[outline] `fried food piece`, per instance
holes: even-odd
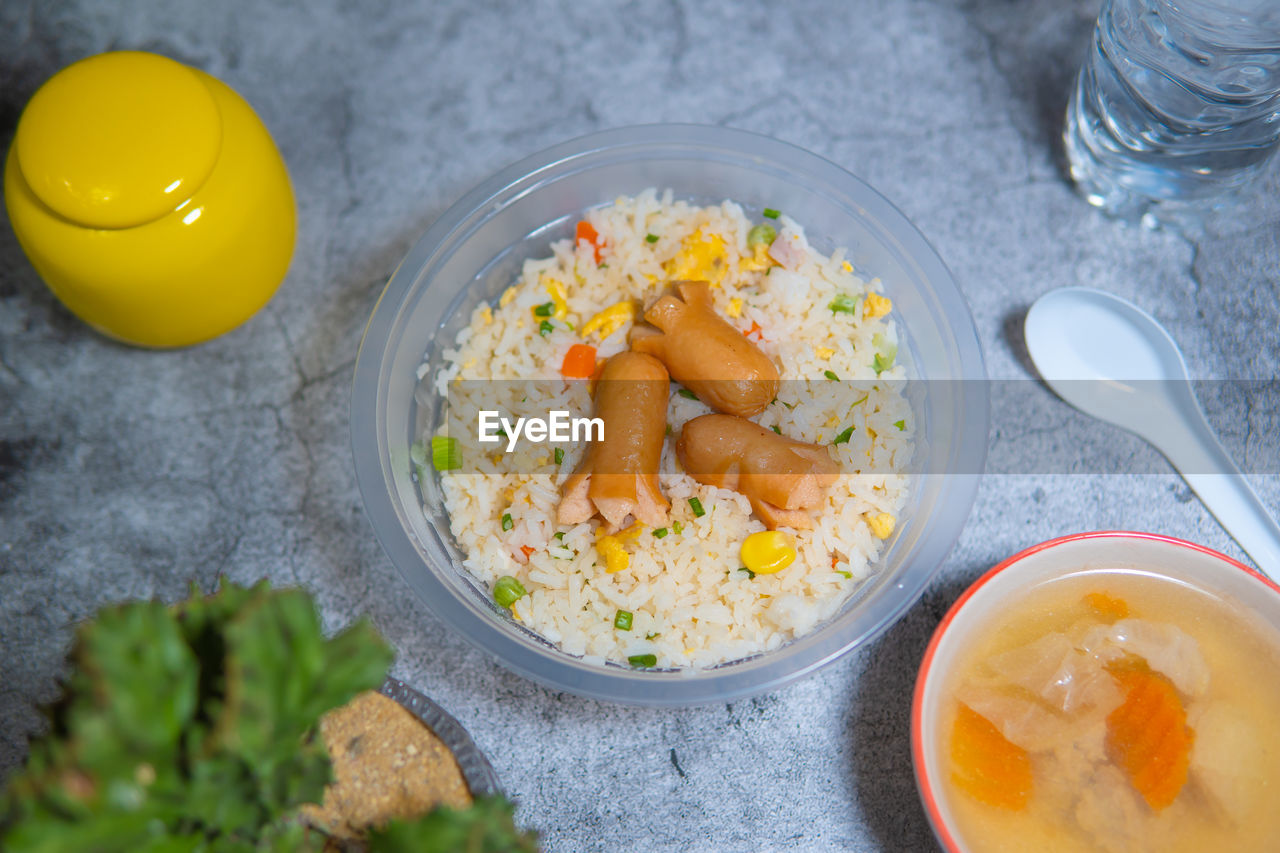
[[[692,419],[685,424],[676,445],[677,455],[685,470],[700,483],[739,491],[748,498],[756,515],[771,529],[783,526],[807,530],[814,525],[807,509],[820,504],[839,470],[826,448],[783,437],[742,418],[724,414],[711,414]]]
[[[326,713],[320,722],[320,729],[333,763],[334,782],[325,789],[322,805],[308,804],[301,809],[307,820],[341,839],[360,838],[368,827],[382,825],[392,818],[412,819],[442,805],[461,809],[473,801],[455,757],[439,738],[407,710],[386,696],[372,691],[360,694],[349,703]]]
[[[574,524],[587,520],[597,513],[614,529],[621,528],[629,515],[646,525],[658,527],[665,523],[669,505],[659,489],[658,470],[666,427],[666,413],[669,391],[668,372],[661,362],[649,355],[627,351],[613,356],[605,363],[594,391],[595,413],[604,423],[602,440],[591,443],[578,468],[564,483],[557,518],[561,524]]]
[[[634,351],[652,355],[662,361],[672,377],[717,411],[748,418],[764,410],[778,393],[779,375],[774,363],[752,342],[716,313],[712,303],[709,283],[704,281],[681,281],[674,284],[677,294],[662,295],[645,313],[644,319],[658,328],[638,325],[631,330],[630,343]]]

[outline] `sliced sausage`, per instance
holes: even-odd
[[[826,448],[784,437],[744,419],[722,414],[711,414],[692,419],[685,424],[676,445],[677,456],[688,473],[701,483],[742,492],[748,499],[755,513],[770,529],[784,526],[805,530],[814,526],[808,509],[821,505],[839,470]]]
[[[668,503],[659,490],[658,470],[666,428],[666,413],[669,391],[669,376],[663,364],[652,356],[628,351],[612,356],[604,365],[593,394],[595,415],[603,421],[603,439],[590,444],[578,468],[564,483],[557,518],[560,523],[573,524],[587,520],[597,513],[616,530],[630,515],[650,527],[665,524]]]
[[[757,346],[716,313],[712,303],[709,284],[704,281],[682,281],[675,284],[678,295],[668,294],[661,297],[645,312],[644,318],[656,328],[643,326],[633,328],[630,341],[633,350],[653,355],[665,364],[671,376],[716,410],[727,414],[749,417],[763,411],[776,395],[779,385],[779,374],[774,364]]]

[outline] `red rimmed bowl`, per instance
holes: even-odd
[[[1115,570],[1144,573],[1187,584],[1239,606],[1280,642],[1280,586],[1246,565],[1206,547],[1165,535],[1122,531],[1105,531],[1069,535],[1037,544],[999,563],[974,582],[950,609],[936,629],[927,648],[917,677],[912,710],[912,755],[917,785],[927,817],[944,851],[963,853],[974,850],[961,834],[954,809],[948,799],[945,742],[940,722],[947,697],[948,675],[959,664],[968,648],[1010,604],[1041,583],[1093,570]]]

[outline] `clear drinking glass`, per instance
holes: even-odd
[[[1280,0],[1103,0],[1089,55],[1081,70],[1067,110],[1064,142],[1072,179],[1088,201],[1112,215],[1150,225],[1186,219],[1222,203],[1261,171],[1280,140]]]

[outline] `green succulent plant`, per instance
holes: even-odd
[[[312,599],[300,589],[273,590],[265,581],[248,588],[224,582],[217,593],[205,597],[193,588],[191,597],[170,607],[158,602],[134,602],[105,608],[77,631],[71,654],[72,667],[64,696],[48,709],[49,733],[31,743],[29,758],[0,799],[0,849],[16,852],[160,853],[321,850],[327,837],[296,817],[299,805],[320,800],[333,772],[316,724],[323,713],[382,683],[393,652],[364,620],[331,638],[325,638]],[[496,834],[474,851],[536,850],[533,835],[516,832],[508,802],[479,800],[473,810],[434,813],[422,821],[394,822],[369,844],[372,851],[432,851],[458,848],[432,846],[434,838],[452,837],[481,820]]]

